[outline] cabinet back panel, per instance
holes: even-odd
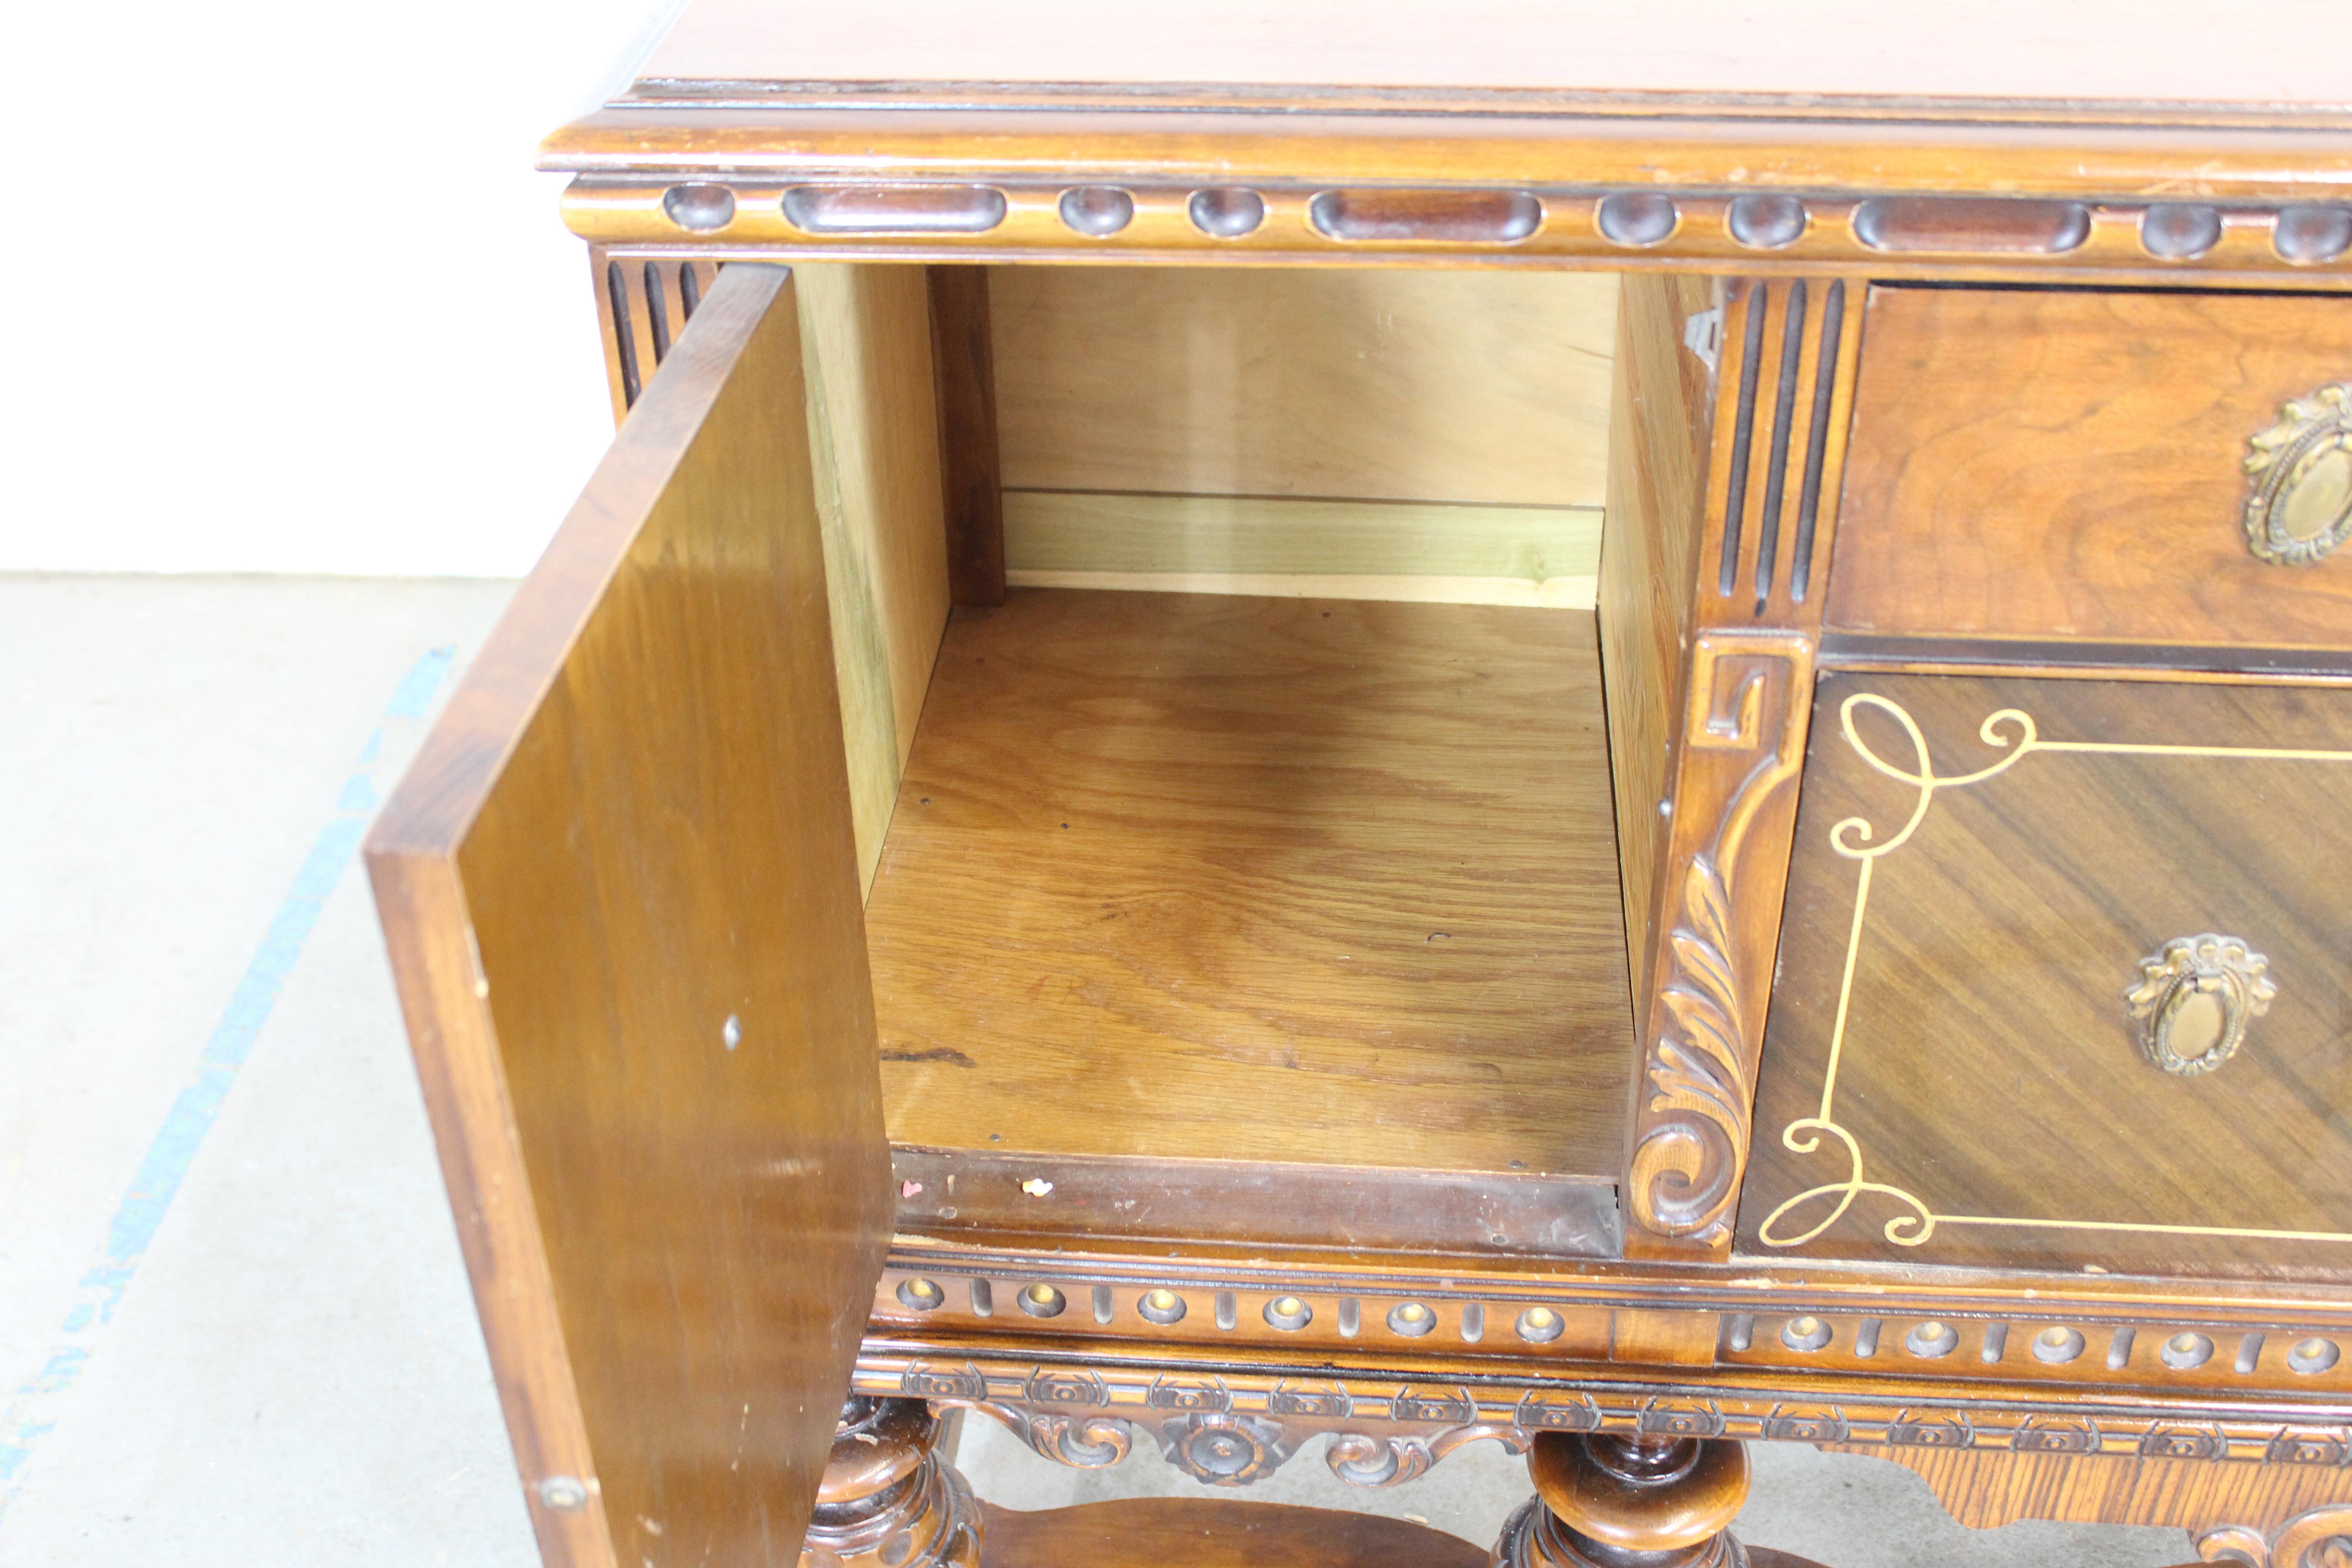
[[[862,879],[869,887],[946,620],[949,584],[927,279],[922,268],[820,263],[794,267],[804,339],[804,374],[817,506],[823,524],[829,605]]]
[[[1568,274],[1347,270],[1023,268],[992,272],[1008,568],[1016,584],[1591,607],[1607,448],[1616,279]]]
[[[1599,506],[1603,500],[1617,279],[1613,276],[1536,272],[1343,269],[1104,268],[996,268],[991,280],[1003,481],[1007,488],[1418,500],[1538,506]]]

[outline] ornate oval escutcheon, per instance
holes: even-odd
[[[2244,467],[2253,481],[2244,517],[2250,548],[2263,561],[2284,565],[2311,565],[2327,557],[2352,533],[2352,386],[2336,383],[2282,405],[2278,423],[2251,438]]]
[[[2160,952],[2139,961],[2140,979],[2124,994],[2131,1016],[2139,1023],[2141,1053],[2153,1065],[2175,1076],[2196,1076],[2216,1070],[2241,1048],[2250,1021],[2266,1013],[2277,988],[2267,973],[2268,960],[2237,938],[2210,932],[2170,940]]]

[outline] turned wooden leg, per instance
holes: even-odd
[[[801,1554],[801,1568],[979,1568],[982,1512],[966,1481],[935,1452],[942,1425],[921,1401],[852,1398],[844,1409]]]
[[[1736,1440],[1545,1432],[1536,1436],[1528,1458],[1538,1496],[1507,1521],[1490,1561],[1498,1568],[1747,1568],[1747,1555],[1727,1529],[1748,1493],[1749,1476],[1745,1447]]]

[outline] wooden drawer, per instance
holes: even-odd
[[[1876,287],[1870,295],[1826,622],[1832,629],[1892,636],[2336,650],[2352,648],[2352,550],[2329,552],[2352,526],[2352,458],[2342,450],[2352,421],[2336,384],[2352,381],[2352,300],[2214,293]]]
[[[2352,1276],[2352,689],[1834,673],[1819,684],[1758,1100],[1754,1163],[1741,1200],[1740,1244],[1755,1255],[2243,1276]]]

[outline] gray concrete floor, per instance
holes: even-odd
[[[288,579],[0,577],[0,1564],[214,1568],[457,1564],[521,1568],[534,1554],[366,889],[350,847],[448,688],[436,649],[471,654],[511,589],[505,584]],[[2153,1568],[2194,1557],[2182,1531],[2024,1523],[1978,1533],[1949,1521],[1916,1476],[1888,1462],[1761,1445],[1742,1536],[1848,1568],[2017,1564]],[[1483,1542],[1528,1493],[1520,1464],[1490,1443],[1456,1454],[1419,1481],[1376,1492],[1345,1487],[1321,1463],[1319,1441],[1244,1496],[1413,1517]],[[961,1463],[982,1495],[1016,1508],[1197,1489],[1145,1448],[1105,1472],[1065,1469],[977,1419],[962,1437]]]

